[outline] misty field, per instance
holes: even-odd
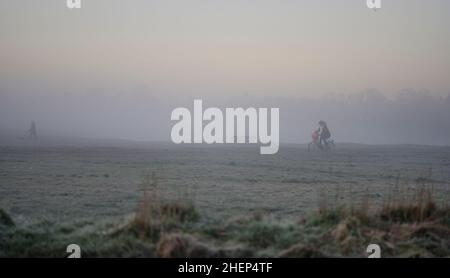
[[[365,249],[369,243],[381,244],[384,256],[405,256],[434,257],[450,256],[450,212],[448,208],[450,197],[450,148],[425,146],[371,146],[343,144],[328,152],[310,151],[303,145],[282,145],[277,155],[260,155],[257,146],[175,146],[168,144],[123,144],[103,146],[87,145],[29,144],[0,147],[0,256],[25,256],[64,257],[66,246],[74,242],[81,246],[82,256],[207,257],[289,257],[366,256]]]

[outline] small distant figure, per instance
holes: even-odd
[[[318,129],[314,131],[313,132],[311,135],[312,140],[308,145],[308,151],[312,149],[310,148],[316,147],[320,148],[319,137],[320,139],[320,129]]]
[[[29,138],[34,140],[37,139],[37,131],[36,124],[33,120],[31,123],[30,129],[27,132],[28,139]]]
[[[320,136],[319,143],[319,148],[322,150],[328,150],[330,149],[330,145],[334,146],[334,141],[329,139],[331,138],[331,134],[325,121],[321,120],[320,122],[319,120],[319,133],[320,131],[319,138]]]

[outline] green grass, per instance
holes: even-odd
[[[0,257],[63,257],[67,255],[65,249],[68,244],[75,243],[81,246],[83,257],[366,257],[365,249],[368,244],[375,243],[381,246],[383,257],[450,257],[450,209],[446,207],[439,207],[428,192],[421,192],[409,201],[389,201],[379,210],[369,213],[367,208],[344,207],[322,208],[314,214],[294,220],[290,219],[281,219],[260,213],[236,216],[232,218],[213,221],[203,219],[193,204],[188,202],[163,202],[156,196],[145,191],[144,196],[135,213],[122,222],[60,224],[44,222],[25,227],[17,226],[7,212],[0,209]]]

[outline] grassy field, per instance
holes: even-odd
[[[73,243],[80,245],[83,257],[367,257],[366,246],[373,243],[381,245],[382,257],[450,257],[449,160],[449,149],[444,147],[345,146],[328,153],[308,152],[302,147],[284,147],[278,156],[260,157],[251,147],[237,150],[222,150],[203,148],[171,149],[164,146],[150,147],[26,147],[0,147],[0,257],[66,257],[66,246]]]
[[[450,257],[450,209],[437,206],[433,201],[430,191],[423,189],[409,202],[394,200],[385,204],[380,210],[371,213],[367,204],[362,207],[323,207],[311,215],[288,220],[258,213],[236,216],[217,223],[205,223],[192,203],[169,203],[161,202],[158,196],[146,191],[135,213],[119,222],[113,223],[79,223],[71,225],[58,225],[54,223],[43,223],[26,228],[16,227],[12,218],[4,211],[0,209],[0,257],[64,257],[67,243],[75,243],[81,246],[83,257],[277,257],[319,258],[324,257],[367,257],[365,249],[368,244],[375,243],[380,245],[383,257]]]

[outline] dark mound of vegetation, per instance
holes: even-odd
[[[10,226],[14,226],[15,225],[14,222],[10,216],[2,209],[0,209],[0,225]]]

